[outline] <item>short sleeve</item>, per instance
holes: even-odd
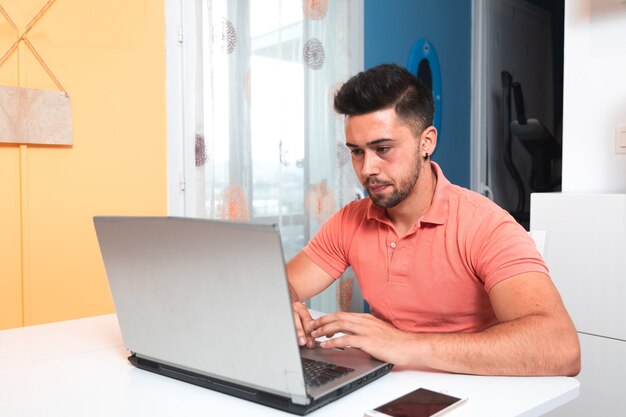
[[[348,255],[352,237],[354,235],[362,217],[362,205],[357,202],[353,202],[340,210],[328,219],[303,249],[304,253],[316,264],[336,279],[340,277],[350,264]]]
[[[522,228],[508,213],[504,213],[488,217],[476,232],[475,240],[477,244],[475,255],[475,269],[479,278],[485,283],[485,289],[488,293],[494,285],[508,278],[527,272],[536,272],[549,273],[548,267],[539,252],[534,241],[527,231]]]

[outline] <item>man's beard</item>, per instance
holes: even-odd
[[[415,186],[419,178],[422,162],[418,155],[416,155],[417,164],[413,166],[413,168],[408,179],[398,184],[398,186],[388,195],[378,195],[370,193],[370,198],[376,206],[387,209],[395,207],[409,195]],[[367,178],[365,185],[372,185],[391,184],[382,181],[378,181],[374,178]]]

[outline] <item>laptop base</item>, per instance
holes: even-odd
[[[314,400],[310,398],[311,402],[307,405],[294,404],[289,398],[214,378],[147,359],[132,354],[128,358],[129,362],[137,368],[172,378],[233,396],[294,414],[304,415],[348,394],[388,373],[393,365],[389,364],[362,378],[344,386],[340,389]]]

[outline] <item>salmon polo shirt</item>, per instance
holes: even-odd
[[[305,247],[304,252],[311,260],[336,279],[350,266],[353,268],[365,300],[369,303],[373,315],[392,324],[401,330],[415,332],[473,332],[482,330],[498,322],[488,296],[490,290],[501,281],[525,272],[549,272],[530,235],[504,210],[482,195],[452,184],[446,179],[438,165],[431,161],[431,167],[438,178],[431,206],[403,238],[398,236],[384,209],[376,206],[367,198],[348,204],[329,219]]]

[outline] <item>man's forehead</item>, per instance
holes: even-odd
[[[399,141],[409,137],[414,138],[413,131],[410,125],[402,120],[394,116],[384,115],[369,113],[365,115],[346,116],[345,127],[346,145],[367,146],[377,145],[384,142]]]

